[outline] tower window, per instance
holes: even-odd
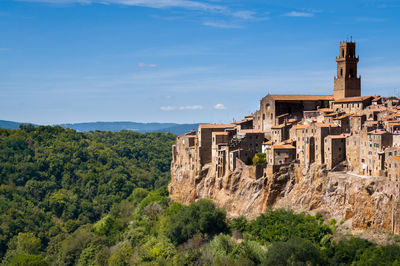
[[[340,76],[343,77],[343,69],[341,67],[340,72]]]
[[[345,56],[345,52],[343,48],[342,50],[342,57],[344,57]]]
[[[354,73],[353,69],[350,69],[349,72],[349,76],[350,78],[354,78]]]

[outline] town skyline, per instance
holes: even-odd
[[[0,51],[0,106],[1,119],[42,124],[72,123],[98,121],[173,122],[181,123],[212,122],[230,122],[256,110],[260,98],[268,94],[331,94],[339,42],[352,39],[357,41],[357,53],[361,58],[358,72],[362,77],[362,95],[395,95],[400,83],[398,46],[400,42],[397,13],[400,7],[393,1],[356,1],[346,4],[346,9],[342,10],[343,1],[333,4],[311,1],[305,4],[292,1],[282,4],[255,1],[231,3],[227,1],[63,1],[37,0],[15,1],[7,0],[0,3],[0,16],[2,33]]]

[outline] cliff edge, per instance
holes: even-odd
[[[170,197],[175,201],[187,204],[202,198],[212,199],[218,206],[225,209],[229,217],[235,217],[243,215],[251,220],[270,208],[288,208],[298,211],[320,212],[327,218],[334,218],[338,221],[345,220],[353,230],[362,229],[372,229],[383,232],[392,232],[396,234],[400,234],[400,204],[398,184],[388,182],[382,177],[368,178],[344,172],[329,172],[322,166],[313,164],[307,171],[295,164],[282,168],[279,172],[269,177],[263,176],[256,178],[248,168],[252,167],[239,162],[237,168],[232,172],[220,177],[210,164],[204,166],[197,172],[186,167],[172,164],[171,175],[171,182],[169,186]]]

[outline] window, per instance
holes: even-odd
[[[344,57],[345,56],[345,52],[343,48],[342,50],[342,57]]]
[[[341,67],[340,72],[340,77],[343,77],[343,69]]]
[[[349,76],[350,78],[354,78],[354,71],[355,70],[351,69],[349,71]]]

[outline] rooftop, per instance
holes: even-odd
[[[348,137],[345,135],[328,135],[327,137],[331,138],[332,139],[342,139]]]
[[[321,108],[316,111],[325,112],[334,112],[334,110],[329,108]]]
[[[214,129],[214,128],[216,129],[231,128],[235,126],[231,124],[201,124],[200,126],[199,124],[199,129]]]
[[[331,123],[314,123],[315,126],[320,127],[338,127],[338,125]]]
[[[281,125],[271,126],[271,129],[280,129],[286,127],[286,125],[282,124]]]
[[[348,97],[340,99],[333,101],[336,103],[340,103],[357,102],[361,102],[369,99],[373,97],[371,96],[361,96],[359,97]]]
[[[228,132],[212,132],[213,135],[228,135]]]
[[[276,144],[272,146],[272,149],[295,149],[295,147],[291,145],[282,145]]]
[[[304,129],[310,126],[306,124],[299,124],[301,125],[296,125],[292,127],[295,129]]]
[[[375,135],[380,135],[388,133],[387,131],[379,131],[376,130],[368,132],[368,134]]]
[[[275,100],[276,101],[297,101],[301,100],[306,101],[312,101],[327,100],[325,101],[333,100],[333,95],[274,95],[270,94],[266,96],[268,96]]]

